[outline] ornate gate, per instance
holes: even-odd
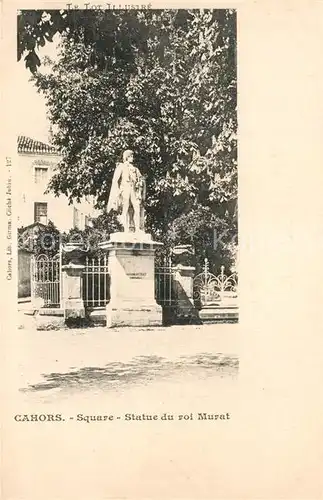
[[[60,307],[61,303],[61,286],[62,282],[61,275],[61,253],[51,257],[45,254],[41,254],[32,258],[31,261],[31,297],[32,301],[39,300],[40,304],[40,307]]]
[[[205,258],[203,272],[194,277],[193,284],[193,297],[197,307],[201,308],[206,306],[231,307],[237,307],[237,274],[233,273],[229,275],[226,275],[224,266],[221,266],[221,270],[219,275],[215,275],[210,272],[208,260]]]

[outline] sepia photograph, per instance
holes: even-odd
[[[1,10],[1,92],[4,207],[2,213],[4,236],[1,324],[1,397],[1,498],[8,500],[318,500],[322,498],[322,421],[323,395],[318,382],[322,377],[323,336],[321,332],[323,220],[322,173],[322,64],[323,4],[319,2],[260,0],[235,0],[231,2],[117,4],[3,0]]]
[[[237,11],[228,9],[134,9],[129,7],[122,10],[102,9],[20,10],[17,15],[19,83],[24,99],[20,108],[17,143],[17,178],[18,326],[22,344],[28,344],[30,356],[23,354],[19,392],[28,400],[38,401],[80,396],[87,390],[87,398],[97,392],[114,394],[158,389],[163,395],[172,390],[173,384],[205,391],[236,384],[239,362],[237,351],[238,277],[237,51]],[[228,413],[218,415],[200,413],[197,418],[230,418]]]

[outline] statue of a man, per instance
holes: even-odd
[[[143,205],[146,194],[146,185],[145,180],[137,167],[133,163],[133,151],[127,149],[123,154],[123,163],[117,164],[113,177],[107,208],[107,213],[113,209],[121,213],[119,219],[125,232],[135,231],[133,232],[144,231],[144,209]]]

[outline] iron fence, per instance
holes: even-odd
[[[31,257],[31,299],[33,302],[38,301],[40,302],[40,307],[60,307],[62,294],[61,289],[62,282],[61,277],[61,265],[62,261],[61,252],[53,257],[43,254]]]
[[[174,285],[174,278],[175,272],[174,267],[172,263],[171,258],[165,258],[163,264],[155,266],[155,299],[157,303],[163,306],[170,306],[176,304],[176,293]]]
[[[193,278],[193,297],[196,308],[202,308],[209,305],[224,307],[237,307],[237,273],[226,274],[223,265],[218,275],[210,272],[209,261],[205,259],[203,271]],[[62,295],[61,289],[62,285],[62,256],[61,252],[53,257],[43,254],[31,259],[31,296],[33,301],[40,299],[39,307],[61,307]],[[105,307],[110,299],[110,280],[107,255],[91,258],[86,257],[82,280],[82,295],[85,306],[90,308]],[[171,258],[166,258],[155,266],[155,298],[158,304],[164,307],[176,305],[178,301],[178,293],[175,276],[176,268],[173,264]]]
[[[90,259],[86,256],[85,263],[85,267],[83,273],[82,285],[84,305],[87,307],[103,307],[110,301],[110,278],[108,268],[108,260],[106,255]]]

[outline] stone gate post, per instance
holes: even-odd
[[[85,254],[81,244],[68,243],[62,248],[68,261],[68,264],[62,266],[62,304],[64,311],[64,317],[65,319],[85,318],[85,310],[82,291],[82,287],[83,271],[85,267],[80,261],[81,257]]]
[[[64,311],[64,315],[65,319],[85,318],[85,309],[82,294],[82,279],[84,266],[80,264],[69,263],[69,264],[62,266],[62,276],[63,284],[62,288],[63,298],[62,303]]]
[[[175,321],[195,322],[198,321],[199,316],[194,304],[193,291],[193,281],[195,273],[195,266],[193,265],[194,259],[194,248],[190,245],[176,245],[172,251],[172,260],[174,264],[174,284],[177,302],[175,314]]]
[[[195,272],[195,267],[191,266],[185,266],[179,263],[174,269],[174,283],[176,292],[177,302],[177,309],[176,313],[177,319],[182,320],[187,320],[191,321],[198,318],[198,314],[194,305],[193,292],[193,280]]]

